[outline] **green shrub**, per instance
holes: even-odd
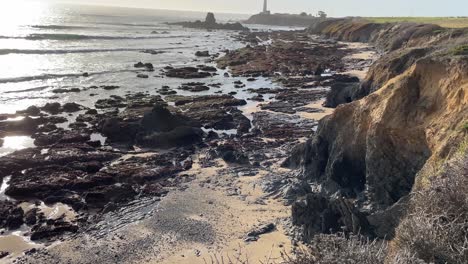
[[[451,52],[452,55],[468,55],[468,45],[461,45],[463,46],[459,46],[453,49]]]

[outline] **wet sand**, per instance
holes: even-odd
[[[326,116],[332,114],[335,110],[332,108],[323,107],[323,103],[325,102],[325,98],[320,100],[312,103],[304,106],[308,108],[312,108],[320,110],[321,111],[316,113],[298,112],[298,114],[303,118],[316,120],[320,120]]]
[[[2,236],[0,238],[0,247],[1,251],[7,252],[10,254],[4,259],[0,260],[0,263],[4,263],[8,262],[13,261],[13,259],[21,255],[24,251],[32,249],[38,247],[36,245],[20,234],[20,230],[10,235]]]
[[[343,58],[344,61],[367,61],[372,62],[378,59],[380,55],[374,50],[372,48],[369,44],[365,43],[354,43],[340,42],[340,44],[346,45],[346,48],[356,50],[356,53],[350,55]],[[350,67],[342,74],[347,74],[353,76],[358,77],[361,81],[364,80],[371,64],[366,62],[364,65],[357,66],[353,64],[355,63],[350,63]]]

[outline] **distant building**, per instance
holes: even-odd
[[[270,15],[271,13],[268,9],[268,5],[267,0],[264,0],[263,11],[261,14]]]

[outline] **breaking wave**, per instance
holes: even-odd
[[[146,50],[141,48],[123,48],[119,49],[59,49],[55,50],[39,49],[0,49],[0,55],[17,54],[63,54],[84,53],[88,53],[111,52],[116,52],[137,51],[141,51]],[[160,51],[176,49],[181,48],[192,48],[190,47],[169,47],[171,48],[150,49],[153,50]]]
[[[174,38],[187,37],[185,36],[133,36],[135,37],[129,36],[107,36],[91,35],[69,34],[55,34],[52,33],[48,34],[32,34],[25,36],[17,37],[19,36],[0,36],[0,39],[15,39],[38,40],[60,40],[64,41],[68,40],[72,41],[81,40],[94,40],[92,39],[101,40],[112,40],[127,39],[131,40],[146,39],[161,39]]]
[[[72,26],[54,25],[31,25],[30,28],[43,29],[82,29],[87,28],[89,27],[79,26]]]
[[[27,76],[8,78],[0,78],[0,84],[3,83],[13,83],[26,82],[40,80],[56,79],[61,78],[76,77],[82,77],[83,73],[76,73],[72,74],[44,74],[32,76]],[[90,72],[89,74],[90,76],[95,75],[105,74],[116,73],[131,72],[135,72],[139,70],[120,70],[118,71],[114,71]]]

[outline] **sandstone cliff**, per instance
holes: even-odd
[[[468,43],[467,30],[449,30],[431,25],[399,24],[377,24],[347,20],[336,20],[315,24],[308,31],[312,33],[318,33],[341,40],[372,42],[386,54],[375,63],[362,84],[349,92],[353,102],[340,105],[333,114],[322,120],[315,136],[303,145],[297,147],[290,159],[284,165],[301,169],[303,179],[316,185],[316,191],[301,199],[293,207],[293,221],[303,228],[304,239],[308,240],[316,234],[342,231],[343,225],[346,231],[360,232],[372,236],[391,238],[404,213],[410,192],[423,188],[428,181],[427,175],[439,166],[443,160],[449,159],[467,135],[465,127],[468,121],[468,55],[463,47]]]

